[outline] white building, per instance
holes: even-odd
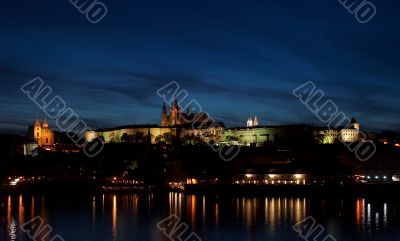
[[[29,142],[25,142],[23,145],[24,155],[27,156],[31,156],[33,155],[36,148],[38,148],[38,143],[35,141],[31,141]]]
[[[339,141],[350,143],[352,142],[356,142],[360,140],[360,125],[355,118],[352,118],[350,125],[346,126],[342,126],[334,128],[335,127],[326,127],[318,128],[313,132],[314,138],[323,144],[331,144],[335,143]]]

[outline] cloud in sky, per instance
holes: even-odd
[[[156,95],[156,90],[172,80],[176,81],[212,115],[225,122],[227,126],[244,125],[248,114],[257,114],[263,124],[307,123],[321,124],[291,93],[293,89],[307,81],[313,81],[349,116],[356,116],[363,125],[375,129],[397,129],[400,118],[399,98],[400,50],[398,46],[400,38],[398,28],[400,4],[396,1],[374,2],[378,10],[374,19],[367,24],[359,24],[338,1],[287,1],[283,3],[274,1],[141,1],[102,1],[108,6],[109,14],[99,24],[91,24],[67,1],[49,1],[18,0],[4,2],[0,11],[0,29],[2,33],[0,64],[0,130],[4,132],[23,132],[40,112],[18,89],[25,82],[40,75],[69,105],[95,128],[100,125],[109,127],[126,124],[159,122],[162,100]]]

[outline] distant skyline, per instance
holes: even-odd
[[[324,125],[292,94],[292,90],[307,81],[312,81],[350,117],[354,116],[365,130],[399,130],[400,112],[400,33],[398,29],[400,3],[394,0],[382,1],[369,0],[377,7],[377,15],[368,24],[361,24],[337,1],[259,1],[155,1],[101,0],[108,6],[108,13],[102,21],[92,25],[68,0],[62,1],[7,0],[3,2],[0,11],[0,29],[2,34],[0,48],[0,133],[14,133],[23,134],[38,116],[43,120],[42,112],[20,90],[21,85],[38,76],[42,78],[75,110],[93,129],[134,124],[159,124],[163,101],[155,91],[171,81],[177,81],[214,119],[224,122],[226,126],[245,126],[249,114],[258,116],[261,125],[294,124],[305,124]],[[53,121],[48,119],[50,126],[56,129]]]

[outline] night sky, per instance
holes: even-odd
[[[292,90],[307,81],[313,81],[350,117],[355,116],[364,130],[399,130],[400,110],[400,2],[396,0],[370,0],[377,8],[377,15],[369,22],[361,25],[337,0],[247,1],[204,0],[176,1],[147,1],[102,0],[108,8],[108,14],[100,23],[92,24],[67,0],[6,0],[1,2],[0,11],[0,133],[23,133],[41,112],[20,90],[21,85],[37,76],[41,76],[66,103],[95,129],[99,127],[112,127],[130,124],[159,123],[163,100],[156,94],[157,89],[171,81],[177,81],[214,119],[223,121],[227,127],[245,125],[248,114],[257,115],[262,125],[288,124],[298,123],[324,125],[292,94]],[[54,122],[50,120],[50,126],[54,128]]]

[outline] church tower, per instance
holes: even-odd
[[[43,128],[49,128],[48,122],[47,121],[46,116],[44,116]]]
[[[168,126],[169,124],[168,116],[165,104],[165,103],[164,101],[162,112],[160,125],[163,126]]]
[[[179,119],[181,111],[181,109],[178,103],[176,96],[175,97],[174,102],[170,109],[170,118],[169,122],[171,126],[173,126],[179,124],[180,124]]]
[[[253,121],[250,114],[249,114],[247,122],[247,127],[253,127]]]
[[[39,145],[48,146],[50,146],[54,144],[54,134],[52,130],[50,129],[47,121],[46,116],[44,116],[44,120],[43,125],[41,129],[41,133],[40,136],[41,142],[39,142]]]
[[[36,118],[36,121],[34,127],[34,139],[37,141],[38,145],[41,141],[41,126],[40,122],[38,118]]]
[[[255,125],[255,127],[259,125],[257,116],[255,116],[253,124],[254,127]]]

